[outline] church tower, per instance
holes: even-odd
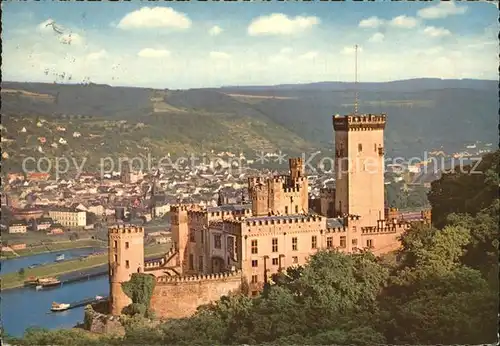
[[[377,226],[377,220],[384,218],[384,132],[386,121],[386,115],[362,114],[364,115],[351,115],[341,116],[336,114],[333,118],[333,125],[335,132],[335,176],[336,180],[335,203],[335,210],[337,215],[343,215],[347,214],[360,216],[362,223],[367,226]]]

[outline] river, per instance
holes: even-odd
[[[50,329],[65,328],[70,328],[83,321],[84,315],[84,307],[80,307],[62,312],[54,313],[49,313],[52,302],[69,303],[98,295],[105,296],[109,296],[109,282],[107,276],[102,276],[91,280],[65,284],[60,287],[37,291],[33,288],[22,288],[3,291],[1,295],[0,307],[2,324],[5,332],[10,335],[15,336],[22,336],[26,328],[36,326]]]
[[[97,251],[102,251],[106,249],[95,247],[86,247],[88,248],[71,249],[48,253],[43,253],[35,255],[14,258],[2,260],[0,262],[0,274],[5,274],[15,272],[22,268],[27,269],[30,265],[37,264],[46,264],[53,263],[59,254],[64,254],[66,260],[73,258],[77,258],[81,256],[85,256]]]

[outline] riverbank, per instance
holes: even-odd
[[[57,252],[59,251],[76,249],[90,247],[107,247],[107,243],[103,241],[99,240],[89,239],[79,239],[81,240],[68,241],[64,241],[48,243],[41,245],[27,247],[26,249],[17,250],[13,253],[6,251],[2,252],[1,260],[35,255],[43,253]]]
[[[24,281],[31,276],[37,277],[58,276],[64,274],[91,269],[108,263],[108,255],[106,254],[87,257],[84,259],[76,259],[58,263],[53,263],[37,267],[31,269],[27,268],[24,269],[24,275],[20,275],[19,273],[11,273],[0,276],[0,281],[1,289],[5,290],[24,286]],[[160,244],[157,244],[145,247],[145,256],[152,256],[161,255],[167,252],[168,245]]]

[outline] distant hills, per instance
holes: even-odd
[[[10,154],[9,162],[13,163],[34,152],[52,155],[94,153],[94,155],[119,153],[164,155],[168,152],[175,155],[184,155],[188,152],[204,152],[224,150],[235,152],[272,151],[281,150],[290,154],[320,150],[331,150],[333,145],[332,113],[347,114],[353,110],[354,83],[326,82],[297,85],[227,87],[215,89],[165,90],[101,85],[67,85],[36,83],[2,82],[2,134],[8,141],[2,143],[2,150]],[[446,151],[458,151],[467,143],[479,141],[496,143],[498,118],[498,85],[497,81],[469,80],[415,79],[382,83],[359,83],[360,113],[387,113],[389,119],[386,131],[386,147],[388,155],[421,156],[422,151],[442,148]],[[68,142],[55,148],[50,145],[62,138]],[[43,126],[36,126],[37,118],[46,120]],[[40,143],[39,136],[46,136],[46,143]],[[65,132],[56,130],[57,126],[66,128]],[[81,133],[80,137],[72,137],[75,131]]]

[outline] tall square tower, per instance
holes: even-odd
[[[336,181],[335,204],[335,211],[338,216],[346,214],[359,216],[365,226],[377,226],[377,220],[384,218],[384,132],[386,121],[386,114],[364,114],[362,115],[347,115],[343,116],[337,115],[333,116],[333,125],[335,133],[335,159],[334,164]]]

